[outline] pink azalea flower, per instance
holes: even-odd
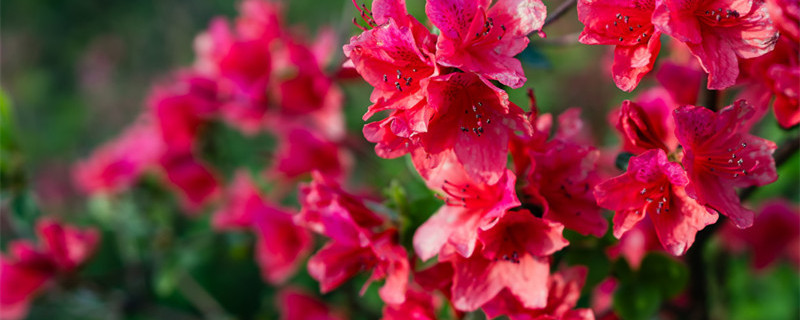
[[[338,145],[315,132],[304,127],[297,126],[289,129],[282,129],[278,131],[278,145],[273,162],[271,172],[283,178],[293,179],[316,170],[321,174],[336,178],[342,177],[347,169],[347,165],[343,154]]]
[[[440,191],[445,201],[444,205],[416,230],[413,240],[415,251],[421,260],[427,260],[440,253],[446,245],[452,246],[453,250],[464,257],[472,256],[477,244],[479,230],[486,230],[493,227],[508,209],[521,205],[514,189],[516,177],[510,170],[506,170],[506,174],[494,185],[482,184],[470,179],[463,168],[451,152],[449,157],[429,175],[428,184],[431,188]]]
[[[798,2],[790,0],[767,0],[766,2],[770,17],[776,26],[780,31],[782,36],[786,36],[796,43],[800,40],[800,5]]]
[[[434,296],[427,292],[421,290],[409,289],[406,293],[406,299],[402,304],[396,305],[386,305],[383,310],[383,320],[433,320],[437,319],[437,306],[434,300]]]
[[[436,45],[436,61],[445,66],[455,67],[465,71],[478,73],[483,76],[500,82],[513,88],[520,88],[526,81],[521,64],[514,56],[523,51],[529,42],[528,35],[535,30],[541,30],[546,16],[546,8],[540,0],[499,0],[493,4],[491,0],[472,1],[454,0],[429,0],[426,4],[426,13],[430,20],[441,32]]]
[[[167,180],[179,195],[183,203],[189,211],[194,211],[198,209],[217,195],[219,191],[219,181],[216,175],[203,163],[190,152],[173,150],[169,150],[160,157],[160,164]]]
[[[273,284],[283,283],[294,274],[303,258],[308,255],[312,245],[310,234],[303,228],[296,225],[293,220],[293,215],[290,210],[277,207],[268,203],[264,200],[246,172],[238,172],[234,181],[227,191],[227,203],[213,217],[213,226],[219,230],[250,228],[257,235],[256,250],[256,260],[261,268],[264,279]]]
[[[653,149],[630,159],[627,173],[607,180],[596,186],[594,192],[599,205],[615,211],[613,232],[615,237],[620,238],[647,215],[652,221],[661,244],[673,255],[681,255],[686,252],[693,242],[697,231],[717,221],[718,216],[708,210],[687,194],[686,187],[689,183],[689,177],[678,163],[669,162],[663,150]]]
[[[563,225],[538,218],[526,210],[510,211],[499,220],[496,225],[489,229],[480,231],[479,238],[481,245],[472,256],[464,257],[454,252],[445,255],[439,259],[453,262],[454,273],[452,291],[453,306],[458,310],[467,311],[475,310],[488,302],[505,288],[527,308],[541,308],[547,305],[547,279],[549,272],[549,256],[567,245],[567,240],[562,237]]]
[[[670,153],[677,148],[678,142],[674,132],[675,125],[672,116],[672,112],[677,106],[664,88],[654,88],[642,93],[635,101],[624,100],[619,111],[619,117],[615,127],[622,137],[624,151],[640,154],[651,149],[660,149]]]
[[[428,30],[406,12],[404,1],[392,0],[378,0],[372,4],[372,18],[366,17],[367,22],[374,28],[351,38],[350,43],[343,47],[344,52],[360,75],[374,88],[370,98],[373,104],[364,116],[365,121],[378,111],[389,109],[405,109],[416,104],[424,98],[423,91],[429,77],[439,74],[433,57],[435,38]]]
[[[591,300],[590,304],[593,312],[599,316],[599,319],[604,319],[613,320],[619,319],[615,314],[613,310],[613,300],[614,292],[619,285],[618,280],[610,276],[600,282],[592,291]]]
[[[121,191],[130,187],[134,184],[144,171],[156,164],[164,148],[163,140],[158,130],[149,118],[143,117],[128,128],[121,136],[99,148],[87,159],[76,164],[73,169],[73,177],[76,185],[83,191],[91,194],[108,192],[113,193]]]
[[[346,193],[336,184],[315,171],[314,180],[309,186],[301,186],[300,201],[303,207],[301,213],[296,218],[298,222],[331,239],[326,245],[310,258],[308,265],[309,274],[320,283],[320,288],[323,293],[331,291],[358,273],[372,269],[372,275],[362,289],[362,294],[373,280],[387,279],[379,292],[380,297],[388,304],[399,304],[404,302],[410,267],[405,249],[397,243],[396,230],[388,229],[377,232],[377,227],[383,224],[385,220],[368,208],[362,199]]]
[[[219,109],[217,84],[211,79],[189,73],[179,73],[165,83],[155,87],[149,97],[147,103],[153,118],[155,119],[165,144],[171,149],[178,150],[188,150],[192,149],[203,126]]]
[[[787,128],[795,126],[800,122],[800,65],[793,65],[795,66],[777,65],[772,66],[769,70],[769,76],[773,79],[773,83],[772,91],[776,93],[776,97],[773,106],[776,118],[781,126]]]
[[[759,270],[763,270],[782,256],[792,257],[800,244],[800,208],[796,205],[780,200],[774,200],[763,205],[752,227],[744,230],[726,224],[721,233],[723,237],[723,244],[729,248],[738,251],[748,250],[752,255],[752,265]]]
[[[650,219],[646,217],[630,229],[620,238],[617,244],[608,247],[607,254],[612,258],[616,258],[620,256],[624,257],[632,268],[637,269],[640,265],[647,252],[663,250],[656,232]]]
[[[60,223],[48,218],[40,218],[36,224],[37,234],[40,240],[40,247],[35,247],[30,241],[22,240],[12,241],[9,247],[10,255],[0,255],[0,315],[0,319],[16,320],[24,318],[27,314],[30,302],[51,280],[60,274],[72,272],[92,255],[99,242],[99,232],[94,229],[81,229]]]
[[[709,1],[666,0],[658,3],[653,15],[653,21],[658,30],[673,37],[687,45],[692,53],[699,61],[704,70],[709,74],[707,88],[712,89],[724,89],[735,84],[739,73],[738,60],[760,56],[772,50],[779,35],[769,16],[764,1]]]
[[[267,95],[272,69],[272,62],[269,46],[272,39],[255,38],[251,39],[243,39],[233,32],[225,19],[218,18],[213,20],[207,32],[201,34],[196,38],[195,43],[198,58],[195,64],[195,68],[198,72],[214,78],[219,85],[221,98],[224,102],[221,109],[223,117],[247,133],[254,133],[262,126],[262,122],[268,106]]]
[[[578,5],[578,18],[585,26],[578,41],[585,44],[598,45],[615,45],[614,60],[612,71],[614,81],[618,88],[625,91],[631,91],[636,88],[641,79],[652,69],[661,47],[660,38],[660,32],[655,29],[651,19],[655,5],[653,1],[640,0],[632,1],[606,0],[579,0]]]
[[[570,269],[563,270],[550,276],[547,281],[548,290],[547,303],[543,308],[527,308],[506,289],[482,307],[488,318],[494,318],[505,314],[512,320],[594,320],[594,315],[591,309],[574,309],[577,304],[588,270],[584,267],[575,267]]]
[[[748,127],[756,123],[767,111],[770,103],[774,96],[773,108],[776,118],[781,126],[788,128],[800,123],[800,107],[798,101],[800,94],[800,83],[797,82],[800,75],[800,44],[781,34],[773,51],[759,57],[742,61],[739,66],[742,70],[741,82],[746,85],[738,97],[746,100],[754,106],[756,113],[748,122]]]
[[[754,114],[753,108],[744,100],[738,100],[732,105],[724,108],[717,113],[703,107],[685,106],[677,109],[674,113],[677,137],[684,149],[683,165],[686,169],[699,203],[707,206],[732,219],[733,223],[740,228],[746,228],[752,225],[754,213],[741,205],[735,188],[768,184],[778,179],[772,154],[777,147],[773,142],[748,134],[742,127],[742,123]]]
[[[525,177],[522,189],[528,203],[541,206],[544,218],[562,223],[565,227],[585,235],[590,234],[600,237],[607,232],[607,222],[601,212],[591,191],[599,180],[596,169],[599,152],[595,148],[574,142],[581,135],[583,125],[579,117],[579,109],[570,109],[559,116],[559,128],[552,141],[546,142],[536,139],[525,142],[514,152],[525,154],[528,158],[527,162],[529,167],[518,172]],[[544,132],[538,132],[540,136],[546,137],[549,132],[549,125],[543,126]],[[518,154],[514,157],[517,162],[522,156]]]
[[[413,133],[408,127],[408,123],[414,120],[407,120],[407,117],[415,113],[405,110],[395,110],[385,119],[366,124],[363,129],[363,133],[366,140],[376,144],[374,148],[376,153],[380,157],[389,159],[399,157],[413,150],[411,147],[413,143],[409,136]],[[421,109],[425,107],[413,107],[416,109]]]
[[[296,37],[287,36],[281,39],[280,46],[276,45],[273,56],[274,61],[273,84],[270,88],[276,105],[275,115],[267,119],[268,128],[285,127],[287,123],[296,123],[316,128],[318,132],[325,134],[330,139],[341,139],[344,135],[344,121],[341,109],[343,97],[341,90],[335,85],[330,77],[324,73],[324,61],[314,52],[314,48],[300,43]],[[320,36],[325,37],[325,33]]]
[[[428,125],[427,132],[420,134],[420,144],[428,154],[438,154],[452,149],[471,178],[482,183],[495,184],[504,173],[506,167],[510,136],[516,131],[520,131],[529,136],[532,130],[530,125],[526,120],[522,109],[509,101],[506,93],[493,85],[487,80],[475,74],[463,73],[453,73],[432,78],[428,86],[428,105],[435,110],[436,114]]]
[[[388,304],[400,304],[404,302],[407,282],[410,271],[405,249],[397,243],[395,230],[391,229],[366,239],[355,234],[350,240],[333,239],[315,254],[311,258],[308,262],[308,271],[312,278],[320,282],[320,288],[323,293],[329,292],[357,274],[366,270],[372,270],[372,274],[362,289],[362,295],[373,280],[387,279],[379,292],[380,297]]]
[[[309,294],[294,288],[283,288],[278,294],[276,304],[281,315],[280,320],[340,320],[344,319],[341,314],[332,310],[323,302]]]

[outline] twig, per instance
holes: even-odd
[[[227,316],[223,308],[188,272],[182,272],[179,276],[178,289],[187,300],[191,302],[194,306],[204,314],[205,319],[212,320],[216,320],[231,319],[231,317]]]
[[[567,11],[575,6],[577,0],[565,0],[552,12],[550,16],[548,16],[543,24],[542,29],[558,19],[564,15]]]

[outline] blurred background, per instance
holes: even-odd
[[[0,81],[2,88],[2,165],[4,169],[0,234],[4,251],[10,238],[33,237],[32,226],[34,218],[48,213],[76,221],[103,221],[103,246],[98,254],[79,276],[94,279],[89,284],[69,284],[36,300],[31,313],[31,319],[192,319],[224,309],[230,317],[249,319],[275,319],[274,289],[262,282],[252,258],[252,237],[244,234],[216,234],[208,229],[208,218],[189,219],[179,213],[176,204],[146,182],[122,201],[112,203],[104,199],[90,199],[76,191],[71,179],[71,166],[127,127],[141,111],[151,86],[171,71],[192,65],[194,58],[193,40],[215,16],[235,17],[237,2],[230,0],[72,0],[4,0],[0,12]],[[531,47],[522,58],[529,81],[524,88],[510,91],[511,100],[527,110],[530,106],[525,89],[534,89],[540,110],[557,113],[569,107],[579,106],[600,147],[617,144],[607,119],[608,111],[637,93],[623,93],[615,87],[605,67],[610,59],[610,47],[577,45],[577,34],[583,28],[573,9],[547,29],[547,40],[533,34]],[[785,319],[797,316],[800,292],[796,267],[783,263],[764,273],[753,274],[746,257],[734,258],[719,283],[716,304],[729,319]],[[342,83],[346,96],[344,109],[349,133],[361,149],[351,180],[361,188],[383,190],[389,181],[397,181],[417,200],[421,222],[439,206],[403,158],[379,161],[360,133],[371,87],[357,79]],[[312,36],[321,26],[331,26],[339,34],[335,61],[342,61],[341,46],[358,32],[350,20],[358,15],[350,0],[286,0],[286,24]],[[229,129],[219,128],[217,145],[225,146],[215,163],[223,165],[230,161],[244,161],[243,165],[266,165],[266,156],[275,143],[268,137],[247,138]],[[377,318],[381,307],[373,286],[363,300],[355,295],[364,279],[349,281],[341,292],[324,297],[335,304],[357,310],[364,319]],[[799,203],[800,158],[796,155],[779,171],[783,177],[775,184],[757,190],[752,203],[779,195]],[[757,130],[777,143],[797,135],[797,128],[787,132],[778,128],[772,115],[768,115]],[[409,11],[424,22],[424,0],[408,0]],[[313,292],[318,286],[302,269],[294,281]],[[551,11],[562,1],[544,1]],[[211,311],[201,309],[195,301],[206,301]],[[655,80],[647,78],[639,88],[650,86]],[[373,170],[367,163],[382,163]]]

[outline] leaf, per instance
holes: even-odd
[[[638,278],[640,282],[648,284],[659,290],[661,294],[664,298],[671,298],[683,291],[688,281],[689,275],[688,268],[681,262],[675,259],[660,253],[650,253],[643,259]]]
[[[614,311],[624,320],[631,320],[648,319],[657,312],[661,301],[661,296],[658,289],[636,282],[622,283],[615,292],[613,302]]]

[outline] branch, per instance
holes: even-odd
[[[575,6],[577,0],[566,0],[560,4],[550,16],[548,16],[542,26],[542,30],[546,26],[557,20],[561,17],[570,9]]]

